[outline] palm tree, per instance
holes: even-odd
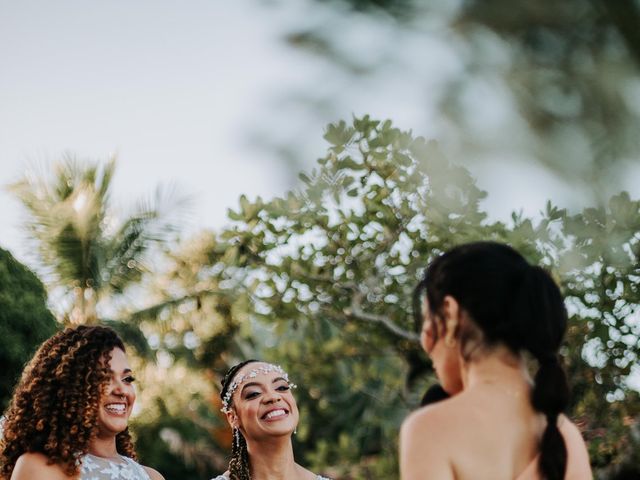
[[[28,215],[25,225],[36,245],[45,279],[49,286],[58,288],[68,300],[62,319],[65,324],[92,324],[98,321],[97,304],[106,297],[115,300],[129,287],[140,281],[144,272],[149,269],[149,251],[168,239],[170,233],[175,230],[166,213],[158,205],[162,203],[162,191],[158,190],[155,202],[141,202],[132,214],[121,220],[115,215],[109,199],[115,167],[115,159],[111,158],[104,163],[82,160],[67,154],[48,171],[40,175],[29,174],[9,187],[26,208]]]
[[[171,249],[167,242],[175,228],[168,215],[173,211],[161,207],[170,200],[159,190],[154,201],[140,203],[132,214],[119,219],[114,213],[110,195],[115,167],[114,158],[104,162],[93,162],[67,155],[44,173],[27,175],[9,187],[29,212],[25,224],[35,244],[42,273],[48,288],[62,296],[62,321],[66,324],[90,324],[99,322],[114,327],[140,358],[144,367],[139,373],[146,382],[142,401],[148,405],[159,405],[160,414],[151,408],[143,419],[137,418],[137,432],[141,439],[140,453],[156,465],[180,478],[203,476],[205,472],[224,468],[228,441],[226,423],[218,414],[209,384],[214,372],[211,365],[216,362],[216,370],[226,370],[221,353],[237,346],[233,338],[239,327],[232,313],[232,295],[219,287],[218,282],[196,274],[224,253],[224,249],[215,250],[214,236],[210,231]],[[181,367],[166,372],[156,361],[158,352],[168,353]],[[202,411],[193,411],[193,394],[184,385],[200,389]],[[165,337],[184,338],[197,336],[198,348],[179,342],[164,342]],[[150,253],[162,259],[161,272],[151,270]],[[151,333],[162,340],[151,348],[146,337]],[[148,304],[140,310],[137,301],[131,303],[130,298],[141,299]],[[176,381],[152,381],[158,378],[172,378]],[[219,438],[215,443],[211,438],[211,432]],[[186,465],[176,464],[181,457]]]

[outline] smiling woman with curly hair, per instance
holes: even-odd
[[[155,480],[163,478],[157,471],[135,463],[136,456],[127,424],[135,399],[134,378],[128,363],[122,341],[112,329],[99,326],[80,326],[59,332],[43,343],[25,369],[6,412],[0,449],[0,480],[15,480],[41,478],[53,479],[84,478],[108,479]]]

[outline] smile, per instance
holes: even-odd
[[[275,409],[277,410],[273,410],[262,416],[263,421],[264,420],[276,420],[284,417],[288,415],[288,411],[284,409]]]
[[[115,415],[124,415],[126,411],[126,404],[124,403],[109,403],[104,406],[105,410],[109,413]]]

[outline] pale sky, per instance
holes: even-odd
[[[22,2],[0,2],[0,181],[3,185],[23,175],[26,165],[54,160],[67,150],[86,158],[104,158],[117,153],[118,163],[114,197],[124,203],[152,192],[157,184],[175,184],[179,191],[194,196],[192,224],[212,227],[223,223],[227,207],[234,206],[240,193],[270,195],[285,188],[277,167],[260,158],[260,152],[250,151],[242,135],[243,122],[265,107],[262,98],[274,84],[290,81],[296,74],[277,67],[284,62],[279,56],[277,39],[272,31],[277,24],[262,23],[259,16],[246,17],[251,10],[237,2],[190,2],[188,9],[177,2],[96,2],[74,1],[50,2],[29,0]],[[24,259],[20,229],[21,211],[16,201],[4,189],[0,194],[1,245]]]
[[[118,160],[114,197],[122,205],[152,193],[157,184],[172,185],[193,198],[192,214],[186,231],[224,226],[227,208],[236,206],[239,195],[271,197],[282,194],[298,175],[290,170],[310,165],[325,152],[323,128],[327,123],[369,113],[375,118],[390,118],[399,126],[430,138],[447,138],[446,125],[441,125],[433,93],[462,68],[454,47],[441,32],[430,37],[394,30],[366,16],[336,17],[335,12],[312,0],[282,1],[246,0],[234,2],[193,0],[188,3],[164,0],[90,2],[77,0],[0,0],[0,186],[17,180],[31,164],[50,162],[65,152],[100,160],[116,153]],[[506,219],[513,208],[531,215],[541,210],[549,197],[561,206],[571,199],[570,189],[538,168],[519,162],[497,157],[474,170],[480,186],[490,192],[485,206],[495,218]],[[387,70],[360,78],[357,83],[321,58],[286,47],[282,39],[294,26],[319,24],[330,21],[344,40],[341,45],[367,67],[388,44],[397,44]],[[469,99],[481,127],[487,125],[487,135],[503,134],[505,126],[517,130],[508,112],[511,107],[490,83]],[[31,263],[19,225],[24,215],[16,200],[3,189],[0,193],[0,243],[26,264]],[[296,167],[281,161],[264,143],[292,141],[301,155]],[[309,114],[309,106],[295,101],[297,95],[313,98],[329,95],[338,106]]]

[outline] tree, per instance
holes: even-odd
[[[47,295],[43,285],[33,272],[19,262],[7,251],[0,248],[0,363],[3,367],[0,371],[0,409],[4,411],[10,399],[15,385],[26,363],[31,357],[38,346],[55,332],[58,326],[53,315],[46,306]]]
[[[421,392],[434,381],[433,371],[418,345],[417,327],[412,316],[412,291],[430,259],[456,244],[477,239],[493,239],[510,243],[532,261],[552,270],[564,288],[571,316],[568,339],[564,349],[575,390],[570,415],[577,419],[587,437],[594,466],[602,474],[633,455],[638,445],[633,435],[640,413],[638,394],[625,383],[638,356],[638,326],[633,319],[640,303],[637,286],[639,249],[640,205],[625,193],[612,197],[607,207],[591,208],[573,216],[549,203],[537,222],[514,213],[510,224],[490,220],[480,206],[487,193],[480,190],[466,169],[448,162],[435,144],[385,123],[365,117],[329,125],[324,138],[332,145],[310,175],[301,174],[303,186],[271,201],[241,197],[238,210],[228,212],[233,224],[207,241],[199,241],[193,264],[183,257],[179,271],[217,287],[210,291],[236,306],[231,319],[240,325],[235,338],[247,340],[264,359],[285,364],[297,384],[302,421],[295,444],[312,468],[320,470],[332,464],[332,474],[341,478],[376,478],[396,475],[397,432],[403,416],[417,405]],[[219,375],[216,361],[204,366]]]
[[[150,267],[148,255],[150,249],[166,240],[174,227],[167,216],[169,211],[161,212],[162,190],[156,193],[156,207],[149,202],[140,202],[136,210],[120,222],[110,203],[111,182],[115,171],[115,158],[103,164],[87,161],[82,162],[71,155],[65,155],[50,171],[40,176],[28,175],[9,187],[22,203],[29,215],[25,225],[37,248],[39,259],[49,286],[61,289],[63,297],[70,297],[66,311],[62,312],[64,323],[96,323],[99,319],[98,304],[103,298],[112,303],[129,287],[139,282]]]

